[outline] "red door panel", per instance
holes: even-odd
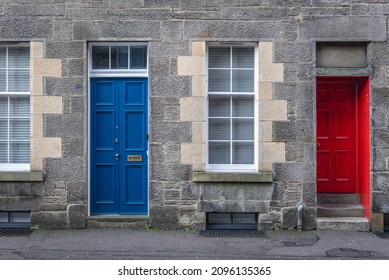
[[[355,83],[351,81],[318,81],[317,86],[317,192],[354,193],[356,190],[355,170],[356,166],[355,155],[356,150],[355,135],[356,129],[355,110],[356,90]]]

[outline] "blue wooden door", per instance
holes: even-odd
[[[90,159],[91,164],[90,173],[90,205],[91,214],[148,214],[148,154],[147,133],[148,119],[147,115],[148,95],[147,78],[92,78],[91,82]]]

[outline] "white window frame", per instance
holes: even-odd
[[[30,163],[0,163],[0,172],[24,172],[22,171],[29,172],[30,170]],[[8,92],[8,88],[7,87],[6,92],[0,92],[1,97],[9,99],[8,100],[8,105],[9,103],[10,97],[30,97],[30,91],[22,92]],[[30,49],[31,52],[30,45],[27,43],[16,43],[14,44],[0,44],[0,47],[6,47],[6,52],[7,52],[6,56],[8,62],[8,51],[10,47],[26,47]],[[10,118],[9,113],[9,107],[8,110],[8,122]],[[6,68],[7,69],[9,69],[7,63]],[[31,124],[31,119],[29,116],[29,120]],[[8,132],[8,138],[9,140],[9,136],[10,132]],[[31,141],[29,141],[29,145],[31,145]],[[29,68],[25,68],[29,70],[31,69]],[[30,75],[32,74],[29,71]],[[8,152],[9,154],[9,149]],[[31,158],[31,153],[30,156]]]
[[[259,129],[258,124],[259,120],[258,117],[259,113],[258,106],[258,76],[259,72],[258,65],[258,43],[235,43],[222,42],[218,43],[211,43],[207,44],[206,65],[206,80],[205,84],[206,100],[206,117],[205,115],[206,123],[206,172],[229,172],[250,173],[254,173],[258,172],[258,159],[259,155],[258,144],[258,133]],[[215,92],[209,93],[208,89],[209,57],[209,47],[254,47],[254,91],[252,94],[254,97],[254,164],[209,164],[209,137],[208,133],[209,125],[209,94],[225,96],[242,95],[248,96],[251,93],[236,93],[232,92],[226,93],[221,93]]]
[[[148,43],[144,42],[90,42],[88,46],[88,62],[89,78],[98,77],[148,77],[149,61],[149,47]],[[143,46],[147,47],[147,63],[145,69],[92,69],[92,46],[104,46],[108,47],[121,46],[126,46],[130,49],[131,46]],[[109,54],[109,65],[111,65],[111,48]],[[129,60],[130,58],[130,52],[128,52]],[[130,66],[130,59],[129,64]]]

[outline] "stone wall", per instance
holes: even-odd
[[[295,226],[297,202],[305,203],[305,228],[314,228],[316,215],[315,118],[315,41],[370,41],[371,93],[371,166],[372,211],[381,215],[389,210],[389,131],[387,111],[388,100],[389,46],[387,39],[387,17],[389,6],[386,0],[200,0],[55,0],[28,1],[24,0],[6,0],[0,2],[0,37],[3,42],[18,41],[33,42],[42,48],[40,59],[47,59],[44,65],[33,63],[37,69],[32,72],[32,105],[37,115],[32,115],[32,154],[35,159],[30,165],[45,174],[43,183],[0,182],[0,200],[6,205],[15,197],[34,196],[38,203],[31,206],[32,222],[48,228],[84,228],[88,204],[88,109],[87,44],[91,41],[149,41],[150,129],[150,223],[158,227],[174,228],[182,226],[204,227],[205,213],[200,211],[206,201],[217,201],[220,206],[225,199],[231,201],[222,211],[247,211],[253,205],[265,225]],[[256,183],[210,183],[192,182],[193,171],[204,171],[205,156],[204,141],[204,70],[206,42],[216,41],[241,42],[257,42],[265,45],[259,55],[264,57],[259,66],[262,79],[259,85],[261,150],[260,171],[273,172],[274,182]],[[50,60],[58,67],[48,73],[34,74],[47,69]],[[55,151],[45,152],[48,145]],[[238,199],[238,205],[232,205]]]

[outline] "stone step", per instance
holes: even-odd
[[[360,204],[360,195],[358,194],[350,194],[330,193],[318,193],[317,196],[317,204]]]
[[[358,204],[318,204],[317,207],[317,216],[320,217],[364,217],[365,211],[364,207],[362,205]]]
[[[129,216],[123,215],[100,215],[98,216],[93,216],[87,217],[87,228],[120,228],[141,229],[145,229],[148,224],[148,217],[141,215],[133,215]]]
[[[323,218],[317,218],[317,229],[320,230],[340,230],[355,231],[368,232],[370,229],[370,225],[369,221],[365,218],[359,217],[355,217],[327,218],[321,217]]]

